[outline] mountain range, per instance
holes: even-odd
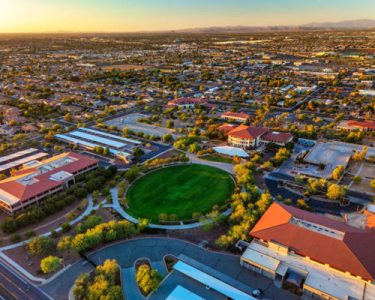
[[[298,31],[309,30],[326,30],[349,29],[375,29],[375,20],[369,19],[359,19],[357,20],[348,20],[337,22],[315,22],[297,26],[243,26],[216,26],[201,28],[194,28],[178,30],[174,30],[177,32],[210,33],[240,33],[251,32],[274,31],[279,31],[294,30]]]

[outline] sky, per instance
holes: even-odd
[[[52,32],[61,31],[84,32],[124,32],[170,30],[216,26],[235,26],[239,25],[256,26],[281,25],[299,25],[311,22],[329,22],[358,19],[375,19],[375,0],[0,0],[0,33],[31,32]]]

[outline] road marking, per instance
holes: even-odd
[[[26,297],[32,300],[33,300],[35,299],[31,297],[27,294],[26,294],[24,290],[13,283],[14,282],[9,281],[8,277],[7,277],[3,274],[1,274],[2,277],[6,279],[6,280],[10,282],[10,285],[14,288],[19,290],[23,295],[28,296]],[[15,295],[1,284],[6,291],[10,293],[14,296]],[[17,299],[18,299],[18,297],[14,297]]]
[[[6,288],[3,284],[0,283],[0,287],[1,287],[9,294],[15,298],[13,299],[17,299],[17,296],[15,294],[8,290]],[[7,300],[1,296],[0,295],[1,299]]]

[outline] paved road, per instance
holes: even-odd
[[[50,299],[42,290],[35,286],[27,282],[23,279],[17,274],[4,264],[0,261],[0,296],[1,296],[8,300],[14,300],[12,299],[21,300],[45,300]]]
[[[353,212],[361,209],[363,205],[359,205],[354,203],[349,204],[348,206],[342,207],[337,203],[324,202],[310,198],[308,204],[315,212],[322,213],[327,213],[335,215],[340,215],[344,212]],[[294,193],[291,191],[278,185],[278,181],[283,180],[282,176],[273,176],[276,174],[272,173],[273,175],[265,176],[264,180],[267,187],[273,197],[280,195],[284,198],[288,198],[295,202],[302,197],[296,193]],[[285,177],[284,180],[288,180]]]
[[[53,280],[45,284],[40,286],[41,289],[48,294],[55,300],[67,300],[69,292],[75,281],[78,276],[82,273],[88,273],[93,270],[93,266],[89,263],[81,259],[65,271],[58,276]]]
[[[99,264],[104,262],[106,258],[116,259],[122,269],[132,268],[136,260],[143,257],[149,258],[151,262],[158,262],[162,261],[165,255],[170,254],[177,256],[181,254],[193,259],[231,277],[244,284],[249,286],[261,288],[265,290],[265,297],[269,299],[296,299],[298,298],[284,290],[276,288],[273,284],[271,280],[250,271],[240,266],[240,261],[239,256],[216,252],[211,252],[196,245],[182,240],[154,237],[156,238],[143,238],[124,241],[114,244],[96,251],[89,255],[90,259]],[[76,277],[82,272],[88,272],[82,266],[82,261],[72,267],[43,287],[53,298],[58,300],[63,299],[68,293]]]

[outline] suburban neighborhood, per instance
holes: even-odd
[[[155,32],[90,32],[3,33],[0,28],[0,299],[138,300],[285,299],[375,300],[375,20],[337,23],[314,23],[297,26],[218,26]]]

